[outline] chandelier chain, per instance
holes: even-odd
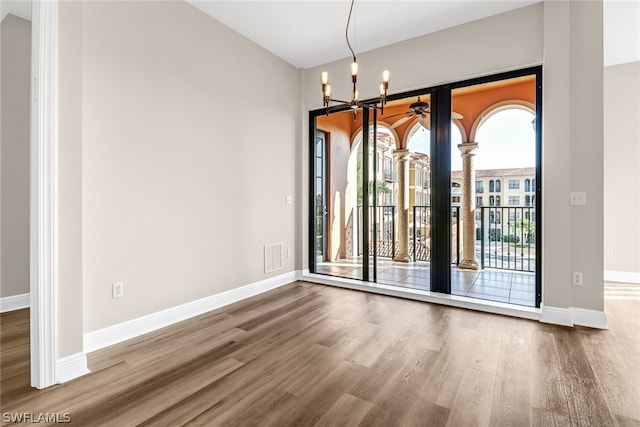
[[[348,32],[352,14],[353,9],[355,0],[352,0],[346,26],[345,35],[347,43],[348,46],[351,52],[354,61],[355,63],[356,58],[355,54],[350,43],[349,38]]]

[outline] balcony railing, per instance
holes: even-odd
[[[476,256],[480,263],[480,267],[518,271],[534,272],[536,263],[535,228],[535,207],[480,207],[475,210],[480,214],[475,223],[475,238]],[[375,249],[378,257],[393,258],[398,252],[397,231],[397,210],[395,205],[376,206],[374,219],[374,207],[369,207],[369,218],[369,254],[373,255]],[[413,217],[410,223],[409,254],[414,261],[430,261],[431,214],[429,206],[413,206]],[[458,265],[461,259],[462,225],[459,206],[451,206],[451,263]],[[362,206],[358,206],[358,230],[362,230]],[[362,238],[355,238],[358,242],[358,254],[363,255]],[[374,238],[374,220],[376,225]]]
[[[410,242],[410,253],[414,261],[430,261],[431,214],[429,205],[424,206],[414,206],[413,209],[412,234]],[[460,206],[452,206],[451,209],[451,263],[458,265],[460,260],[460,229],[459,225],[460,211]]]
[[[490,268],[534,272],[536,263],[535,229],[536,213],[535,207],[484,207],[480,208],[480,220],[476,222],[476,249],[480,251],[479,255],[481,268]]]
[[[375,229],[376,237],[375,242],[377,249],[377,256],[392,258],[397,254],[396,217],[396,205],[384,205],[375,207],[375,218],[377,221]],[[374,229],[374,207],[370,205],[369,210],[369,253],[371,256],[374,252],[374,241],[373,237]],[[362,206],[358,206],[358,230],[362,230],[361,226],[362,222]],[[358,254],[362,256],[362,239],[357,237],[358,245]]]

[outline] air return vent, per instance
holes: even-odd
[[[265,273],[267,273],[279,270],[283,268],[283,243],[277,243],[275,244],[265,245],[264,250],[264,263]]]

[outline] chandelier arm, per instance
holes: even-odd
[[[350,104],[350,101],[346,101],[337,99],[330,98],[328,101],[332,102],[336,102],[342,104]]]
[[[351,52],[353,59],[354,62],[356,62],[356,57],[354,52],[350,44],[348,35],[348,31],[352,13],[355,0],[352,0],[347,22],[346,26],[345,35],[347,44]]]

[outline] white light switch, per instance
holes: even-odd
[[[586,193],[584,192],[571,192],[570,195],[570,205],[586,205]]]
[[[287,205],[291,205],[292,203],[292,196],[288,195],[287,197],[286,195],[286,203]]]

